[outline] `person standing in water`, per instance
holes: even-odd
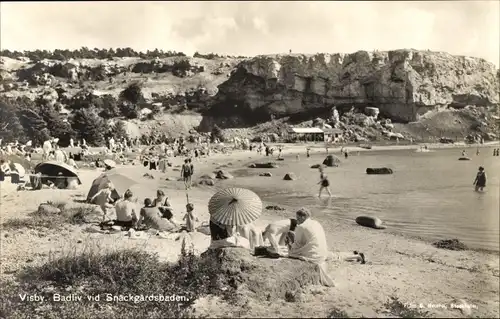
[[[306,157],[309,158],[310,156],[310,149],[308,146],[306,149]]]
[[[320,198],[323,190],[325,187],[330,197],[332,196],[331,192],[329,188],[330,183],[329,182],[328,178],[324,172],[322,167],[319,168],[320,174],[320,180],[319,185],[320,183],[320,188],[318,197]]]
[[[477,156],[479,156],[480,152],[479,148],[477,148],[476,155]]]
[[[486,182],[487,178],[486,179],[486,174],[483,167],[481,166],[480,165],[479,170],[474,181],[473,185],[475,185],[475,191],[483,191],[484,187],[486,186]]]
[[[348,156],[348,151],[346,148],[344,152],[345,159],[347,159],[349,155]]]

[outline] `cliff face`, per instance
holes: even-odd
[[[386,52],[371,52],[361,51],[351,54],[318,54],[313,56],[295,55],[261,56],[241,62],[227,81],[221,84],[212,109],[212,114],[240,115],[250,116],[256,121],[269,119],[270,115],[281,116],[310,112],[314,109],[329,109],[334,105],[341,109],[354,106],[360,109],[371,106],[380,108],[381,115],[389,117],[396,121],[407,122],[416,120],[418,114],[435,107],[448,105],[457,108],[468,105],[489,106],[499,103],[499,82],[495,66],[484,59],[455,56],[446,53],[408,50],[399,50]]]

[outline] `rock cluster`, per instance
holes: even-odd
[[[456,56],[441,52],[406,50],[384,52],[372,52],[360,51],[350,54],[317,54],[312,56],[294,55],[260,56],[241,62],[228,80],[219,86],[218,100],[223,101],[232,101],[257,116],[267,117],[271,114],[283,116],[301,113],[331,105],[336,105],[340,108],[353,105],[365,108],[376,104],[383,115],[402,122],[415,121],[420,111],[442,105],[461,107],[468,105],[488,106],[498,103],[499,82],[495,65],[482,59]]]

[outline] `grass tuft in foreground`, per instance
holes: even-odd
[[[156,255],[137,250],[123,250],[106,253],[102,253],[94,248],[78,253],[74,251],[58,258],[50,257],[46,264],[26,269],[16,282],[3,282],[0,300],[0,317],[19,318],[33,317],[54,318],[74,318],[107,317],[113,316],[129,318],[148,318],[187,317],[192,315],[189,307],[201,296],[212,294],[227,298],[235,292],[229,287],[222,287],[217,284],[217,276],[220,271],[217,266],[209,264],[189,250],[183,249],[179,262],[172,264],[162,263]],[[54,294],[81,296],[82,300],[70,302],[58,302],[53,300]],[[30,295],[36,294],[45,298],[43,303],[22,301],[21,296],[26,293]],[[133,297],[130,301],[116,301],[111,298],[120,296]],[[88,296],[99,296],[100,301],[89,300]],[[161,296],[167,297],[167,301],[155,300]],[[151,296],[153,300],[141,299]]]
[[[52,206],[59,209],[61,213],[50,213],[43,210],[38,210],[33,212],[28,215],[28,218],[16,218],[8,220],[2,224],[2,228],[5,230],[33,229],[40,229],[44,228],[57,230],[65,227],[68,225],[79,225],[90,222],[96,214],[95,208],[91,205],[81,205],[68,207],[66,202],[48,202]]]

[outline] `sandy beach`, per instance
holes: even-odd
[[[424,308],[431,316],[450,317],[499,317],[499,255],[473,251],[449,251],[436,248],[425,242],[334,221],[326,228],[330,250],[338,251],[351,251],[355,249],[366,252],[369,261],[366,265],[343,263],[331,263],[327,270],[337,286],[329,288],[312,286],[305,294],[300,303],[274,302],[263,304],[251,302],[245,306],[246,316],[253,317],[269,316],[274,317],[324,317],[332,305],[344,311],[350,316],[387,316],[383,304],[392,296],[398,297],[402,302]],[[131,239],[122,233],[113,234],[91,233],[87,226],[69,226],[62,232],[23,230],[10,231],[2,229],[1,248],[1,277],[8,280],[27,265],[42,264],[51,256],[61,254],[70,250],[80,251],[94,245],[103,250],[112,250],[134,247],[157,253],[163,261],[176,261],[180,251],[181,241],[148,236],[142,239]],[[1,223],[13,218],[26,218],[27,214],[37,209],[39,204],[49,201],[64,201],[71,205],[82,205],[76,201],[85,199],[92,182],[102,171],[81,168],[80,175],[83,184],[76,190],[62,190],[16,191],[11,183],[1,183]],[[154,198],[156,189],[164,189],[174,208],[175,218],[182,219],[186,202],[186,194],[182,182],[165,180],[169,177],[179,177],[179,172],[171,169],[165,174],[132,165],[120,168],[130,177],[139,182],[140,186],[133,189],[140,202],[146,197]],[[267,158],[250,151],[234,151],[229,154],[214,154],[195,163],[195,181],[203,174],[210,173],[219,167],[229,172],[252,160],[264,162]],[[216,188],[196,185],[189,193],[189,199],[195,206],[195,212],[201,220],[208,221],[207,203]],[[200,316],[229,316],[234,309],[229,309],[219,298],[205,297],[196,302],[196,313]],[[278,212],[266,211],[256,224],[263,228],[270,220],[293,217],[293,210]],[[193,233],[191,239],[197,252],[204,252],[210,243],[209,237],[200,233]],[[305,145],[285,145],[284,154],[305,154]],[[395,146],[374,146],[372,150],[419,148],[418,144]],[[463,304],[471,311],[452,308],[451,304]],[[173,158],[173,168],[180,164],[183,158]],[[325,152],[318,144],[311,152]],[[147,179],[142,176],[147,172],[153,175],[155,179]],[[348,147],[350,151],[369,151],[361,148]],[[445,147],[464,148],[459,144]],[[338,153],[340,147],[329,150]],[[438,146],[427,144],[430,149]]]

